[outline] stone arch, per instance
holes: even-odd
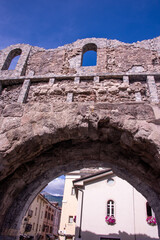
[[[0,74],[2,78],[7,77],[9,78],[14,77],[24,76],[26,73],[26,67],[29,55],[31,48],[31,46],[26,44],[14,44],[16,45],[12,45],[2,50],[0,56]],[[15,68],[14,71],[12,71],[8,70],[11,62],[17,56],[19,56],[19,58]]]
[[[82,49],[82,54],[81,63],[81,67],[83,64],[83,58],[84,54],[88,52],[88,51],[92,51],[96,52],[96,63],[97,61],[97,45],[94,43],[88,43],[84,45]]]
[[[8,70],[11,64],[11,63],[15,57],[20,56],[22,53],[22,49],[18,48],[14,48],[16,49],[11,50],[8,55],[3,65],[2,70]]]
[[[147,198],[148,202],[156,213],[156,217],[159,224],[160,208],[160,196],[158,179],[159,173],[159,159],[158,146],[153,134],[155,129],[154,125],[147,122],[154,117],[152,108],[146,105],[139,106],[138,104],[128,105],[126,110],[124,105],[116,106],[116,111],[107,104],[95,104],[92,106],[88,103],[78,105],[75,103],[70,104],[64,103],[59,105],[55,104],[50,105],[46,108],[45,104],[32,104],[20,105],[18,114],[21,124],[17,125],[12,125],[11,109],[14,107],[10,105],[10,110],[5,109],[3,114],[11,127],[9,130],[3,133],[3,148],[1,151],[1,157],[3,161],[1,165],[2,172],[1,177],[1,186],[0,193],[1,197],[0,210],[1,211],[0,228],[1,239],[16,239],[19,226],[25,211],[38,192],[51,180],[56,177],[69,171],[91,166],[98,166],[111,167],[116,174],[130,183]],[[117,119],[117,110],[119,114]]]

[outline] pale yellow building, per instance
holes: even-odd
[[[80,178],[79,171],[75,171],[75,172],[68,173],[65,177],[65,182],[63,199],[62,204],[62,210],[60,224],[59,232],[60,240],[64,240],[73,239],[75,235],[75,226],[74,217],[76,216],[77,210],[77,199],[75,194],[75,190],[73,186],[73,180]]]
[[[41,235],[42,233],[43,224],[44,220],[45,213],[48,202],[41,194],[40,195],[39,193],[30,206],[27,212],[22,221],[22,225],[21,226],[19,235],[23,235],[32,236],[35,238],[37,236]]]
[[[93,168],[85,168],[83,169],[68,173],[65,177],[65,182],[63,198],[62,205],[62,209],[60,223],[59,234],[60,240],[67,240],[71,239],[73,240],[75,237],[75,229],[76,225],[75,221],[74,221],[77,214],[78,203],[77,198],[75,191],[75,189],[73,185],[73,181],[80,178],[80,177],[87,176],[93,173],[101,171],[99,170],[101,169]]]

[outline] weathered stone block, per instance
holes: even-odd
[[[3,116],[6,117],[21,117],[23,114],[23,107],[18,103],[14,103],[16,104],[11,104],[5,107],[3,111]]]
[[[108,89],[108,92],[112,94],[115,94],[119,92],[119,89],[117,87],[113,86],[112,87]]]
[[[2,152],[7,150],[10,146],[10,143],[6,135],[7,134],[1,134],[0,137],[0,151],[2,151]]]

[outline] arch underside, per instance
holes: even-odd
[[[32,106],[28,104],[21,106],[23,114],[19,117],[21,124],[16,127],[10,129],[6,132],[9,142],[5,149],[1,154],[3,161],[1,168],[0,182],[1,186],[0,193],[1,197],[0,212],[1,210],[0,229],[1,239],[16,239],[22,218],[29,205],[40,190],[50,181],[54,178],[70,171],[87,167],[96,166],[111,167],[118,176],[126,180],[145,196],[156,213],[157,221],[159,224],[160,209],[159,198],[160,194],[159,183],[159,174],[160,170],[159,157],[159,149],[153,133],[157,128],[157,135],[159,127],[154,124],[154,114],[151,106],[143,104],[99,104],[93,103],[88,103],[78,104],[74,103],[53,104],[51,111],[45,109],[43,104],[36,104]],[[13,120],[8,116],[8,122]],[[37,110],[35,114],[35,107]]]
[[[15,48],[17,49],[12,50],[8,55],[6,59],[2,68],[2,70],[8,70],[13,59],[16,57],[21,55],[22,51],[20,48]]]

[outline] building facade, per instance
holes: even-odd
[[[27,212],[22,221],[22,222],[19,235],[23,239],[27,238],[40,240],[44,240],[57,239],[58,237],[58,232],[60,219],[61,209],[56,203],[50,203],[42,194],[38,194],[30,206]]]
[[[60,227],[60,231],[64,230],[61,239],[79,239],[86,240],[90,239],[95,240],[136,240],[149,240],[158,239],[158,233],[157,226],[149,225],[146,220],[147,218],[152,216],[154,219],[154,214],[146,200],[141,194],[128,183],[115,175],[111,170],[107,170],[85,177],[81,177],[77,173],[77,180],[74,175],[75,180],[71,180],[70,175],[66,177],[65,188],[68,194],[64,195],[64,202],[62,206],[62,218]],[[71,195],[74,186],[76,195],[72,198]],[[111,217],[114,222],[110,222],[106,219]],[[76,223],[70,221],[76,216]],[[74,204],[72,203],[74,198]]]
[[[54,211],[53,226],[53,234],[55,238],[58,238],[59,234],[60,219],[61,215],[61,207],[60,207],[56,204],[54,204],[55,208]]]
[[[43,239],[47,240],[50,239],[58,239],[58,232],[60,220],[61,209],[54,203],[50,203],[48,200],[47,203],[44,219],[42,233]]]
[[[30,206],[23,219],[22,222],[20,230],[20,236],[26,237],[29,236],[33,239],[37,238],[41,236],[42,236],[42,231],[44,219],[46,209],[48,202],[41,194],[40,195],[39,193]]]

